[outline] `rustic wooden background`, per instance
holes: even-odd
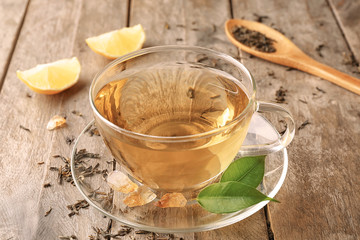
[[[92,208],[81,210],[80,214],[69,218],[66,206],[82,198],[75,186],[56,184],[57,174],[49,170],[50,166],[59,165],[59,160],[50,157],[55,154],[69,156],[72,145],[66,144],[66,137],[77,136],[92,118],[88,97],[88,90],[93,76],[110,61],[89,50],[84,40],[88,37],[123,27],[142,23],[147,36],[145,47],[168,44],[184,44],[208,47],[227,53],[241,60],[253,74],[258,86],[258,96],[263,100],[275,101],[275,91],[282,85],[287,91],[285,104],[292,112],[298,126],[307,120],[311,123],[296,132],[295,139],[288,149],[290,164],[287,178],[277,197],[282,204],[271,204],[249,218],[228,227],[208,232],[169,235],[165,234],[154,235],[159,239],[276,239],[360,239],[360,233],[360,120],[360,96],[350,92],[319,78],[254,58],[234,47],[226,38],[223,27],[228,18],[242,18],[261,21],[280,30],[305,52],[315,59],[356,77],[360,79],[359,68],[355,60],[360,61],[360,0],[304,0],[231,0],[227,1],[211,0],[156,0],[152,1],[130,0],[48,0],[1,0],[0,6],[0,139],[0,239],[57,239],[61,236],[75,235],[80,239],[87,239],[95,233],[91,226],[107,229],[108,219]],[[65,92],[52,96],[41,95],[31,92],[16,76],[16,70],[28,69],[40,63],[45,63],[77,55],[82,65],[82,71],[79,83]],[[67,115],[68,127],[50,132],[46,130],[47,121],[55,114]],[[133,231],[121,239],[148,239],[149,234],[139,235]],[[122,226],[114,222],[109,230],[116,233]],[[72,114],[73,110],[82,111],[83,117]],[[354,65],[345,59],[354,55]],[[45,183],[51,183],[51,187],[43,188]],[[315,51],[319,45],[324,45],[320,51]],[[47,217],[43,215],[51,208],[51,212]],[[30,132],[23,129],[19,125],[29,128]]]

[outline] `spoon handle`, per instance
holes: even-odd
[[[305,72],[318,76],[340,86],[357,94],[360,95],[360,79],[358,79],[328,66],[318,62],[305,54],[299,55],[293,58],[294,62],[292,67],[296,68]]]

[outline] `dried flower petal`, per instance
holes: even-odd
[[[166,193],[157,203],[156,201],[155,206],[162,208],[175,207],[185,207],[187,201],[183,194],[179,193]]]
[[[50,120],[47,125],[47,129],[49,130],[53,130],[57,128],[59,128],[65,125],[66,124],[66,120],[65,118],[61,116],[56,115],[54,116],[50,119]]]
[[[123,173],[119,171],[114,171],[109,173],[107,178],[107,182],[110,187],[116,191],[118,191],[124,193],[129,193],[134,191],[137,190],[138,186],[133,182]]]
[[[148,188],[144,186],[141,186],[138,190],[129,194],[123,201],[126,205],[130,207],[141,206],[146,204],[152,201],[156,198],[156,194],[155,194]]]

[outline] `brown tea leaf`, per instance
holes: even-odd
[[[25,127],[21,125],[19,126],[21,130],[22,129],[26,131],[31,132],[31,130],[30,129]]]
[[[83,114],[81,112],[74,110],[73,109],[72,114],[76,115],[80,117],[83,117]]]
[[[285,98],[287,91],[288,90],[284,89],[281,85],[280,87],[276,92],[275,94],[276,98],[276,102],[279,103],[285,103],[286,99]]]
[[[157,203],[156,201],[155,206],[162,208],[177,207],[185,207],[187,201],[183,194],[179,193],[166,193]]]
[[[51,213],[52,209],[52,208],[51,206],[49,210],[45,212],[44,216],[46,217],[47,216]]]
[[[89,207],[89,203],[85,200],[79,200],[74,204],[67,205],[67,207],[70,211],[71,212],[67,215],[70,217],[74,216],[75,214],[79,214],[80,209],[87,209]]]
[[[298,128],[298,130],[300,130],[304,128],[305,128],[305,126],[309,125],[307,124],[312,124],[308,121],[310,120],[307,120],[303,122]]]
[[[275,40],[267,37],[263,34],[259,32],[248,29],[242,26],[238,26],[233,29],[232,33],[236,40],[245,45],[253,49],[261,52],[270,53],[276,52],[276,48],[275,48],[273,43],[276,42]]]

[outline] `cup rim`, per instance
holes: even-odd
[[[213,136],[225,131],[240,122],[246,114],[250,111],[252,106],[255,105],[256,85],[253,77],[247,68],[241,63],[229,55],[207,48],[195,46],[181,45],[166,45],[162,46],[159,46],[144,48],[124,55],[114,60],[108,64],[100,71],[96,74],[92,81],[89,92],[89,98],[91,107],[95,115],[103,121],[107,125],[114,130],[123,134],[129,137],[150,141],[170,143],[179,142],[195,141],[201,139]],[[131,131],[120,127],[111,122],[101,115],[95,106],[94,100],[92,95],[96,81],[109,69],[120,63],[142,55],[159,52],[174,51],[174,50],[195,51],[199,53],[206,54],[210,53],[229,62],[240,69],[251,81],[253,93],[249,98],[249,102],[242,112],[235,118],[223,126],[212,130],[192,135],[178,136],[160,136],[144,134]]]

